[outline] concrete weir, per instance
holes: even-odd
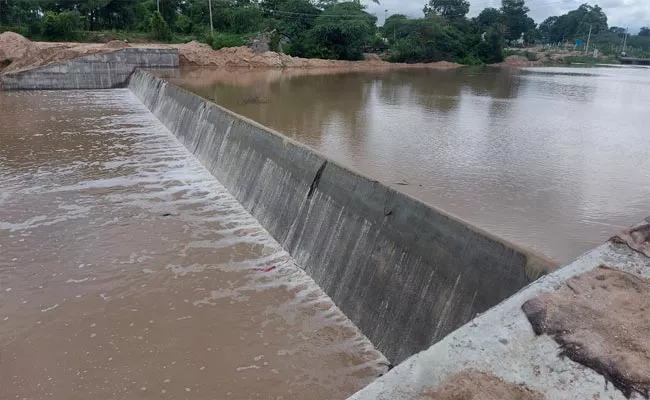
[[[178,51],[173,49],[143,48],[125,48],[109,52],[88,55],[76,59],[59,63],[53,63],[31,69],[0,75],[0,89],[11,90],[41,90],[64,89],[106,89],[126,86],[125,85],[129,77],[136,68],[176,68],[180,65]]]
[[[175,86],[145,71],[136,70],[127,86],[149,109],[203,164],[303,267],[345,313],[393,363],[397,363],[437,342],[478,314],[497,304],[553,268],[553,264],[471,226],[428,205],[331,161],[314,151],[258,124]]]

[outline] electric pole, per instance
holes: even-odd
[[[210,23],[211,37],[213,37],[214,36],[213,31],[213,20],[212,9],[212,5],[211,0],[208,0],[209,4],[209,11]]]
[[[160,0],[157,0],[157,12],[160,13]]]
[[[589,49],[590,39],[592,30],[592,26],[590,24],[589,35],[588,33],[588,38],[585,50],[585,54],[587,54]]]

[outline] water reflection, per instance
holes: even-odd
[[[542,253],[558,261],[567,261],[649,214],[650,159],[644,133],[650,96],[650,75],[646,69],[620,68],[557,68],[518,70],[490,68],[468,69],[448,70],[410,70],[320,74],[313,71],[263,72],[185,71],[173,81],[199,94],[314,147],[337,161],[356,168],[389,184],[409,182],[400,189],[518,244]]]

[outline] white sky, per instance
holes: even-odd
[[[591,5],[598,5],[603,8],[608,17],[609,26],[629,26],[632,32],[643,26],[650,26],[650,0],[601,0],[597,1],[575,0],[526,0],[527,6],[532,10],[528,13],[537,23],[541,23],[546,17],[554,15],[560,15],[575,9],[581,4],[586,2]],[[423,7],[427,0],[380,0],[381,6],[369,0],[364,0],[369,12],[377,15],[379,24],[383,23],[385,9],[388,9],[388,15],[399,13],[408,15],[412,17],[421,17]],[[470,0],[471,7],[469,17],[474,16],[487,7],[500,8],[501,0]]]

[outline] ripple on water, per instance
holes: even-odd
[[[345,398],[384,371],[384,358],[293,260],[241,206],[127,90],[0,94],[0,126],[4,127],[0,149],[0,289],[0,342],[3,352],[0,371],[0,398],[142,398],[144,392],[171,398],[304,398],[304,392],[314,399]]]

